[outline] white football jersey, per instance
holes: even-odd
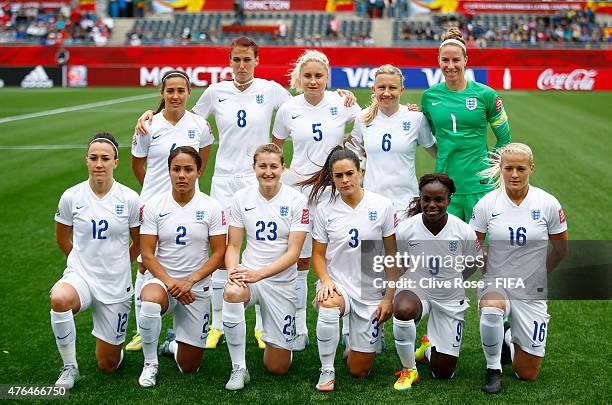
[[[341,284],[353,298],[361,302],[368,302],[372,303],[380,300],[382,296],[375,297],[368,295],[362,290],[361,263],[361,244],[363,240],[380,240],[395,233],[396,219],[392,204],[388,199],[375,193],[365,190],[363,198],[355,209],[347,205],[338,193],[336,199],[330,202],[328,198],[320,199],[315,214],[312,233],[313,238],[321,243],[327,244],[326,257],[327,270],[332,280]]]
[[[432,134],[428,123],[423,113],[410,111],[401,105],[399,110],[391,116],[387,116],[379,110],[374,119],[368,125],[364,123],[362,114],[357,118],[351,135],[354,140],[364,148],[367,156],[364,181],[364,188],[382,195],[390,199],[396,211],[406,209],[413,198],[419,195],[415,164],[415,157],[417,144],[427,149],[435,144],[435,139]]]
[[[332,148],[338,145],[342,145],[345,133],[346,124],[354,120],[361,110],[358,104],[348,107],[343,106],[346,99],[334,92],[326,91],[321,102],[315,106],[307,102],[302,95],[295,96],[279,108],[272,133],[274,137],[284,140],[291,137],[293,144],[293,154],[291,169],[301,175],[308,176],[320,170]]]
[[[433,235],[423,223],[422,213],[419,213],[400,223],[397,230],[396,237],[398,241],[398,251],[403,252],[403,247],[413,260],[402,277],[415,281],[422,292],[426,294],[428,299],[432,299],[438,301],[461,300],[465,298],[465,293],[463,287],[454,285],[456,281],[462,282],[462,273],[467,259],[472,264],[482,260],[482,252],[474,231],[470,226],[454,215],[448,213],[448,220],[444,227],[437,235]],[[440,284],[447,280],[451,283],[449,287]],[[436,283],[430,283],[429,280],[436,280]]]
[[[270,200],[266,200],[260,193],[257,185],[240,190],[235,195],[231,205],[229,226],[246,229],[247,244],[242,256],[242,263],[246,268],[257,270],[275,261],[287,251],[289,232],[310,232],[310,217],[306,198],[298,191],[289,186],[281,184],[280,192]],[[297,263],[269,278],[269,280],[285,282],[294,280],[297,275]]]
[[[127,187],[115,181],[108,193],[102,198],[97,198],[87,180],[66,190],[61,197],[55,217],[56,222],[72,227],[72,236],[73,248],[67,258],[67,267],[76,270],[86,281],[96,299],[106,304],[122,302],[132,295],[131,268],[129,255],[130,229],[140,226],[138,194]]]
[[[470,224],[475,231],[488,234],[489,244],[486,273],[484,278],[507,277],[521,278],[525,284],[526,293],[540,293],[546,289],[546,259],[548,247],[549,234],[558,234],[567,230],[567,224],[561,205],[555,197],[540,189],[530,185],[526,196],[519,206],[512,202],[505,191],[499,190],[494,190],[488,193],[478,202],[474,208]]]
[[[270,142],[269,132],[273,113],[280,105],[291,98],[290,93],[279,84],[275,82],[256,78],[250,86],[244,91],[238,90],[232,81],[223,81],[210,85],[201,96],[192,111],[206,118],[214,116],[219,133],[219,145],[216,156],[215,175],[221,175],[252,174],[252,162],[255,149],[261,145]]]
[[[132,155],[139,158],[147,157],[145,178],[140,197],[143,203],[156,196],[171,190],[168,166],[168,158],[172,150],[180,146],[191,146],[197,150],[210,145],[215,141],[211,131],[210,126],[204,118],[187,111],[177,124],[173,125],[164,118],[163,111],[154,115],[151,124],[147,123],[147,135],[134,134],[132,145]]]
[[[156,257],[171,278],[183,278],[198,270],[208,259],[209,247],[209,236],[227,234],[225,216],[219,203],[207,195],[201,192],[197,192],[189,203],[181,207],[174,199],[171,191],[153,198],[145,205],[142,225],[140,230],[140,234],[154,235],[158,237]],[[210,283],[210,276],[197,283],[193,288],[198,290],[208,287]]]

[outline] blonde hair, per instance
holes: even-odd
[[[278,145],[271,143],[267,143],[269,144],[263,144],[261,145],[255,150],[253,158],[253,165],[255,165],[257,160],[258,155],[262,154],[263,153],[270,153],[280,155],[281,165],[284,165],[284,156],[283,151]]]
[[[374,78],[381,74],[386,74],[397,75],[400,79],[401,88],[404,89],[404,77],[402,71],[398,68],[390,64],[386,64],[379,67],[375,72]],[[366,125],[370,123],[374,119],[378,112],[379,107],[378,106],[379,103],[374,93],[371,97],[372,100],[370,105],[364,110],[363,115],[364,122]]]
[[[510,143],[490,153],[489,157],[486,158],[486,162],[489,166],[488,168],[481,171],[478,175],[488,180],[488,183],[492,185],[497,189],[504,190],[504,184],[501,175],[503,157],[508,154],[520,154],[526,156],[529,160],[530,164],[533,164],[533,153],[531,149],[528,145],[521,143]]]
[[[458,28],[452,27],[445,33],[441,37],[442,43],[440,47],[440,52],[443,47],[449,45],[457,46],[461,49],[465,58],[467,56],[466,51],[466,44],[461,32]],[[447,43],[445,45],[444,42],[448,40],[452,40]],[[458,40],[459,44],[453,42]],[[460,45],[463,44],[463,46]]]
[[[295,64],[294,68],[289,72],[290,80],[290,87],[294,89],[298,92],[303,92],[303,88],[300,77],[302,69],[305,63],[313,61],[321,63],[325,68],[328,73],[329,71],[329,61],[326,55],[321,52],[314,50],[306,50],[298,59]]]

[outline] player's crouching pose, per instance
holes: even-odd
[[[315,388],[319,391],[333,391],[335,387],[334,359],[339,340],[339,322],[341,315],[350,314],[348,369],[353,376],[366,377],[371,371],[380,334],[379,326],[391,316],[394,289],[388,288],[383,298],[379,291],[369,293],[362,285],[361,262],[361,244],[363,240],[383,240],[386,255],[396,255],[395,230],[395,217],[392,203],[384,197],[361,188],[361,174],[358,157],[351,151],[338,145],[330,153],[322,169],[310,179],[300,184],[313,186],[309,202],[314,203],[323,192],[327,184],[331,182],[331,198],[320,201],[317,206],[313,228],[313,269],[318,278],[315,305],[318,309],[318,317],[316,331],[321,368],[319,380]],[[397,270],[394,266],[387,276],[393,281],[397,280]]]
[[[195,373],[199,369],[207,335],[210,317],[210,275],[222,264],[225,251],[226,225],[223,211],[215,200],[196,189],[195,184],[202,171],[202,161],[198,152],[190,146],[181,146],[171,152],[168,161],[172,190],[150,200],[145,207],[141,232],[142,262],[155,278],[145,282],[141,294],[140,324],[144,358],[144,366],[138,381],[142,387],[155,386],[158,369],[157,346],[162,324],[161,317],[174,310],[174,328],[177,340],[170,342],[167,352],[173,355],[182,373]],[[208,257],[209,245],[213,253]]]
[[[264,364],[267,370],[274,374],[285,374],[290,368],[295,325],[297,260],[310,227],[307,200],[300,192],[280,182],[284,167],[283,151],[275,144],[263,144],[255,150],[253,166],[258,184],[236,192],[231,206],[228,247],[225,262],[228,273],[228,282],[225,287],[222,313],[224,330],[232,363],[232,373],[225,387],[229,390],[240,390],[250,379],[245,360],[246,329],[245,324],[245,305],[260,304],[265,341]],[[240,264],[240,251],[246,231],[247,245]]]
[[[62,277],[51,289],[51,324],[59,352],[64,364],[56,384],[72,388],[79,375],[76,357],[76,333],[74,315],[92,306],[93,310],[93,334],[96,338],[96,356],[99,368],[107,372],[114,372],[119,366],[123,358],[121,346],[125,339],[132,291],[130,262],[139,254],[139,219],[138,196],[134,191],[113,180],[113,172],[118,163],[118,143],[110,133],[99,133],[94,136],[89,145],[86,157],[89,179],[70,188],[62,195],[55,218],[57,244],[67,257],[67,266]],[[129,243],[131,236],[133,243]]]
[[[488,193],[476,204],[470,224],[475,230],[479,240],[484,240],[488,233],[489,245],[484,279],[489,287],[479,290],[480,326],[481,341],[486,361],[486,380],[482,389],[488,393],[499,393],[502,389],[501,356],[504,342],[508,347],[514,371],[519,379],[534,380],[538,377],[545,350],[547,333],[550,317],[547,311],[546,292],[546,277],[559,263],[567,253],[567,224],[562,208],[556,198],[542,190],[529,184],[529,178],[535,167],[531,150],[526,144],[512,143],[499,149],[490,160],[491,168],[481,173],[496,183],[496,189]],[[510,327],[504,334],[503,315],[511,316]],[[548,251],[548,240],[552,241],[552,249]]]
[[[459,218],[446,212],[455,189],[454,182],[445,174],[428,174],[421,177],[419,183],[419,196],[411,203],[407,220],[401,223],[397,230],[397,239],[407,241],[410,258],[429,258],[423,262],[413,262],[399,281],[412,280],[415,287],[398,290],[394,299],[393,329],[396,349],[403,367],[393,388],[407,392],[419,379],[416,362],[429,361],[433,377],[445,380],[453,376],[459,355],[464,325],[464,313],[468,307],[463,287],[458,287],[457,282],[462,283],[462,267],[473,267],[482,261],[482,256],[475,232]],[[416,325],[428,314],[427,336],[423,337],[422,343],[415,355]],[[435,287],[433,280],[440,286],[447,281],[445,287]],[[449,258],[462,260],[449,262]],[[451,264],[456,262],[460,267]]]

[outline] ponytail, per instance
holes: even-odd
[[[502,179],[501,172],[503,156],[507,154],[520,154],[524,155],[529,159],[530,163],[533,163],[533,153],[531,149],[528,145],[521,143],[511,143],[499,148],[497,151],[492,151],[485,160],[488,165],[488,167],[478,173],[478,175],[485,178],[495,189],[502,190],[505,188],[504,183]]]
[[[312,186],[312,189],[309,195],[309,204],[315,204],[318,200],[324,191],[326,186],[331,185],[331,191],[330,202],[336,199],[336,188],[333,182],[333,177],[332,168],[334,163],[341,160],[347,159],[352,161],[359,172],[360,166],[359,159],[356,154],[346,147],[338,145],[331,150],[324,164],[320,170],[312,175],[310,178],[296,184],[301,187]]]
[[[363,114],[363,118],[365,125],[370,124],[377,114],[379,109],[379,103],[374,93],[371,97],[371,104],[364,110]],[[398,68],[390,64],[386,64],[379,67],[375,72],[374,78],[381,74],[386,74],[397,75],[400,79],[400,84],[403,91],[404,86],[404,77],[402,71]]]
[[[183,71],[177,70],[173,70],[166,72],[163,76],[161,80],[161,87],[160,91],[161,95],[161,99],[157,108],[154,114],[157,114],[162,111],[165,107],[165,101],[163,95],[165,88],[165,84],[167,79],[171,77],[178,77],[183,78],[186,82],[188,92],[191,92],[191,84],[188,76]]]

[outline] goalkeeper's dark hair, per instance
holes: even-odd
[[[448,191],[448,195],[449,199],[452,194],[456,192],[456,188],[454,182],[448,175],[441,173],[424,174],[419,180],[419,192],[421,193],[425,186],[431,183],[438,182],[445,186]],[[405,216],[410,217],[417,214],[422,212],[421,201],[421,197],[419,196],[412,199],[412,201],[410,202]]]
[[[360,171],[360,164],[359,159],[356,154],[346,147],[340,145],[333,148],[330,152],[324,164],[319,171],[313,174],[310,178],[296,184],[301,187],[312,186],[312,189],[309,195],[309,203],[313,204],[317,202],[320,196],[324,191],[326,186],[331,185],[331,191],[330,202],[336,198],[336,188],[333,182],[332,172],[333,164],[338,161],[347,159],[353,162],[358,172]]]

